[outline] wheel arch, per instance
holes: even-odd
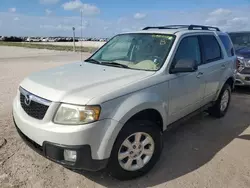
[[[217,100],[221,92],[221,91],[225,84],[229,84],[231,88],[232,91],[234,88],[235,78],[232,76],[228,78],[223,82],[222,83],[224,84],[221,84],[216,96],[216,99],[214,100]]]
[[[164,129],[163,122],[163,118],[161,114],[158,110],[151,108],[147,108],[149,109],[145,109],[140,111],[135,114],[129,119],[128,120],[126,123],[137,120],[148,120],[153,122],[156,123],[160,130],[163,131]]]

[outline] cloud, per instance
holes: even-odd
[[[146,16],[146,14],[140,13],[136,13],[134,16],[135,19],[144,19]]]
[[[218,27],[225,31],[229,31],[246,30],[250,30],[250,24],[249,22],[250,14],[249,10],[245,8],[231,10],[225,9],[220,9],[217,9],[209,13],[209,16],[205,21],[206,24],[213,25]]]
[[[83,4],[80,0],[75,0],[67,2],[62,5],[65,10],[70,10],[81,9],[81,8]]]
[[[14,13],[16,12],[16,8],[9,8],[9,12]]]
[[[149,26],[163,25],[180,24],[196,24],[218,26],[223,31],[229,31],[250,30],[250,12],[248,7],[235,7],[226,12],[232,11],[225,16],[225,11],[218,11],[218,9],[211,9],[187,10],[179,11],[175,10],[161,11],[153,11],[143,12],[147,16],[140,20],[135,19],[133,14],[121,17],[116,19],[110,18],[83,16],[83,25],[82,29],[84,30],[83,35],[85,37],[109,37],[122,32],[139,30],[144,27]],[[34,36],[72,36],[72,27],[76,27],[76,36],[80,36],[81,32],[81,18],[78,16],[58,16],[51,14],[49,17],[45,15],[43,16],[31,16],[14,12],[0,12],[0,20],[2,20],[1,27],[1,35]],[[13,21],[17,16],[19,21]],[[81,8],[77,8],[79,11]],[[177,15],[179,16],[172,16]]]
[[[49,9],[45,9],[45,13],[47,16],[51,15],[52,11]]]
[[[244,24],[248,22],[249,18],[247,17],[236,17],[231,20],[228,21],[235,23],[239,23]]]
[[[61,32],[59,31],[66,32],[64,31],[69,32],[71,32],[73,30],[73,26],[74,27],[76,31],[80,31],[82,27],[83,31],[84,30],[88,27],[86,26],[89,26],[89,23],[87,21],[83,21],[82,26],[81,25],[71,24],[66,24],[50,25],[46,24],[38,26],[41,28],[39,29],[44,29],[50,31],[57,31]]]
[[[221,8],[217,9],[211,12],[210,15],[211,16],[227,16],[231,14],[232,12],[233,11],[226,9]]]
[[[64,9],[65,10],[78,10],[83,11],[81,12],[85,15],[93,15],[98,14],[100,13],[100,9],[94,5],[90,4],[85,4],[83,3],[79,0],[72,0],[74,1],[70,1],[63,4],[62,6]]]
[[[59,24],[60,25],[40,25],[41,30],[42,29],[53,30],[57,30],[68,31],[72,30],[72,27],[71,26]]]
[[[56,4],[61,0],[40,0],[40,3],[43,4],[48,4],[46,5],[51,4]]]

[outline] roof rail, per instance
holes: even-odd
[[[221,30],[217,27],[208,26],[198,25],[191,25],[187,28],[190,30],[195,30],[200,28],[202,30],[214,30],[219,31]]]
[[[164,26],[160,26],[146,27],[141,30],[157,29],[176,29],[187,28],[189,30],[214,30],[219,31],[221,30],[217,27],[208,26],[198,25],[168,25]]]
[[[160,26],[146,27],[141,30],[157,29],[177,29],[184,28],[188,28],[188,25],[169,25],[165,26]]]

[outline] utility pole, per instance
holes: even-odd
[[[75,48],[75,27],[72,28],[73,32],[73,51],[75,52],[76,51]]]

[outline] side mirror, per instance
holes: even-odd
[[[198,65],[196,64],[198,64],[196,60],[188,59],[180,59],[175,65],[175,66],[170,69],[170,73],[181,73],[190,72],[194,72],[198,69]]]

